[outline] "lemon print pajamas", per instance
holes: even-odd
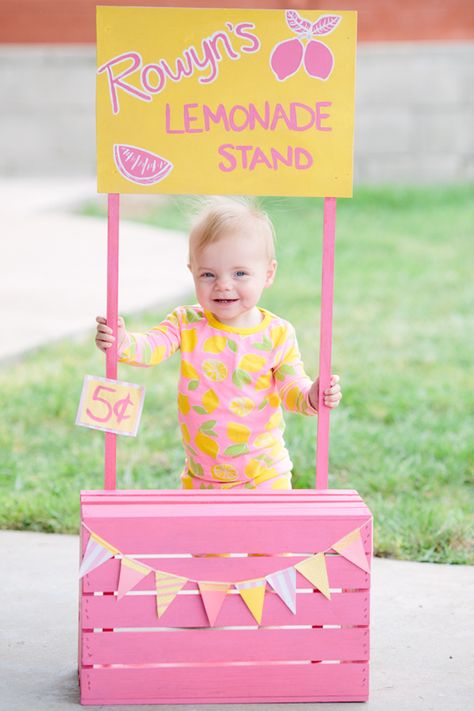
[[[198,305],[178,307],[160,324],[143,334],[129,333],[119,345],[119,362],[147,368],[158,364],[179,350],[182,355],[178,397],[179,420],[185,454],[185,466],[181,478],[183,488],[246,488],[291,489],[291,461],[283,439],[284,424],[281,407],[307,415],[317,414],[307,396],[313,381],[305,373],[293,328],[290,323],[262,308],[262,322],[253,328],[237,328],[222,324]]]

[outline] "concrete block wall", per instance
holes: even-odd
[[[424,184],[456,182],[474,179],[474,42],[392,42],[361,44],[358,48],[356,91],[355,181],[363,184],[394,183]],[[95,174],[95,48],[90,45],[1,45],[0,50],[0,94],[3,100],[0,115],[0,176],[83,176]]]

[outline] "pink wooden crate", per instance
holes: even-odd
[[[266,493],[247,491],[81,491],[81,523],[121,551],[154,568],[195,580],[235,581],[263,577],[324,550],[331,593],[330,601],[297,572],[296,614],[292,613],[276,593],[267,585],[261,625],[257,623],[237,591],[228,592],[214,628],[210,627],[196,582],[188,582],[159,619],[157,615],[154,576],[150,574],[120,601],[116,595],[121,560],[115,556],[83,577],[80,587],[79,668],[82,704],[164,704],[363,701],[368,699],[370,574],[331,549],[333,543],[359,527],[368,562],[372,554],[372,514],[355,490],[297,490]],[[81,525],[81,552],[85,552],[89,531]],[[232,553],[231,557],[191,557],[203,553]],[[255,552],[265,556],[238,556]]]

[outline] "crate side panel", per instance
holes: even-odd
[[[368,661],[368,629],[362,628],[321,629],[287,629],[227,630],[210,628],[171,632],[111,632],[85,633],[83,640],[84,652],[83,656],[85,665],[172,663],[213,662],[245,662],[323,660]]]
[[[199,703],[280,702],[358,700],[366,700],[368,693],[368,663],[340,664],[308,664],[297,665],[254,665],[245,667],[220,665],[210,666],[156,668],[86,669],[82,670],[81,702],[86,704],[139,703]]]
[[[176,553],[243,553],[254,552],[263,553],[296,552],[304,551],[317,552],[328,549],[338,539],[367,522],[367,516],[352,515],[348,516],[294,518],[290,516],[275,518],[256,516],[247,519],[228,517],[212,517],[202,516],[191,519],[186,517],[160,518],[116,518],[108,517],[83,520],[85,525],[125,554]]]
[[[135,559],[153,568],[179,576],[187,577],[193,580],[233,581],[261,577],[296,564],[308,556],[275,556],[261,557],[245,558],[142,558],[138,557]],[[338,554],[326,554],[326,562],[330,586],[334,588],[368,588],[370,584],[370,575]],[[113,592],[117,590],[121,564],[119,559],[114,557],[84,577],[84,592]],[[140,591],[155,589],[153,576],[150,572],[133,590]],[[301,576],[297,587],[304,588],[313,587],[311,583]],[[365,552],[370,556],[370,549]]]
[[[208,620],[199,594],[187,594],[181,591],[171,603],[161,618],[157,618],[156,597],[152,594],[127,595],[119,601],[113,595],[84,595],[82,599],[82,623],[85,629],[106,628],[167,627],[208,627]],[[356,592],[333,593],[330,600],[326,599],[320,591],[297,593],[296,600],[297,614],[293,614],[275,593],[266,592],[261,625],[294,625],[298,624],[313,625],[334,624],[341,625],[369,625],[369,592]],[[219,616],[219,626],[237,625],[255,625],[255,620],[238,594],[228,594]]]

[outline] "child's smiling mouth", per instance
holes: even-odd
[[[239,300],[237,299],[214,299],[214,303],[215,302],[219,304],[227,304],[234,303]]]

